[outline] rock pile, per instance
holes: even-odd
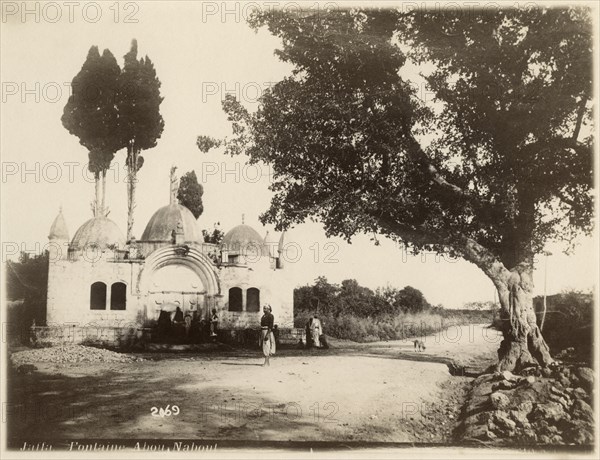
[[[79,345],[69,345],[65,346],[60,346],[22,351],[11,354],[11,360],[14,366],[18,368],[23,365],[39,363],[79,363],[130,362],[142,359],[133,356],[114,352],[109,350]]]
[[[528,368],[524,375],[518,376],[506,371],[501,373],[485,374],[475,379],[468,401],[463,414],[461,439],[465,441],[476,440],[496,445],[567,444],[588,445],[594,443],[594,412],[592,408],[594,373],[592,369],[585,367],[555,365],[548,368]]]

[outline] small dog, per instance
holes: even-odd
[[[414,347],[415,351],[425,351],[426,348],[424,342],[420,340],[414,340]]]

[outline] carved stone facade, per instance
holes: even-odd
[[[197,320],[208,319],[213,308],[217,310],[221,329],[236,330],[259,327],[264,304],[271,305],[279,328],[293,328],[293,282],[288,279],[279,259],[280,249],[269,249],[266,242],[249,225],[239,225],[226,234],[222,244],[218,246],[199,241],[200,232],[190,211],[177,203],[172,203],[159,209],[150,220],[142,238],[125,243],[117,225],[106,217],[95,217],[76,232],[76,237],[69,241],[67,228],[61,211],[52,226],[49,237],[50,257],[48,283],[47,324],[64,325],[68,324],[108,326],[147,325],[158,319],[161,311],[174,311],[177,307]]]

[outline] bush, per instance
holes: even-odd
[[[493,311],[489,309],[447,310],[440,306],[434,307],[430,305],[420,291],[409,286],[400,290],[390,287],[380,288],[374,291],[359,285],[356,280],[345,280],[339,285],[329,283],[325,277],[319,277],[312,286],[307,285],[294,289],[294,327],[304,328],[311,317],[318,311],[326,336],[363,342],[367,341],[396,340],[433,334],[451,325],[458,325],[476,323],[490,324],[493,319]]]
[[[37,256],[31,256],[27,253],[23,252],[18,262],[7,261],[5,265],[7,274],[6,287],[8,304],[7,315],[8,324],[6,328],[10,330],[10,344],[28,344],[30,339],[29,327],[34,323],[39,326],[45,324],[46,318],[46,311],[48,268],[49,259],[47,251]]]
[[[568,291],[547,297],[547,310],[542,333],[553,354],[570,347],[574,348],[578,357],[587,361],[591,358],[594,340],[593,330],[594,318],[594,303],[592,294],[578,291]],[[543,297],[534,297],[534,306],[538,320],[538,325],[541,324],[543,312]]]
[[[437,313],[407,313],[396,315],[387,315],[366,318],[353,315],[334,316],[330,315],[320,316],[325,334],[332,337],[360,342],[365,342],[389,340],[398,340],[434,334],[450,326],[468,324],[472,323],[470,315],[457,314],[450,317]],[[303,323],[297,316],[297,327],[305,327],[308,315]]]

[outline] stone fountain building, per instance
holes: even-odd
[[[172,177],[169,204],[159,208],[150,218],[140,239],[127,241],[116,223],[104,215],[94,217],[82,224],[71,239],[61,210],[50,228],[47,325],[97,325],[103,327],[131,327],[151,324],[159,317],[161,310],[171,312],[177,307],[197,320],[208,320],[213,308],[219,313],[219,329],[232,331],[258,328],[264,304],[271,305],[279,328],[293,328],[293,284],[287,276],[283,261],[284,237],[261,237],[257,231],[243,222],[226,233],[220,245],[205,243],[193,213],[177,201],[177,180]]]

